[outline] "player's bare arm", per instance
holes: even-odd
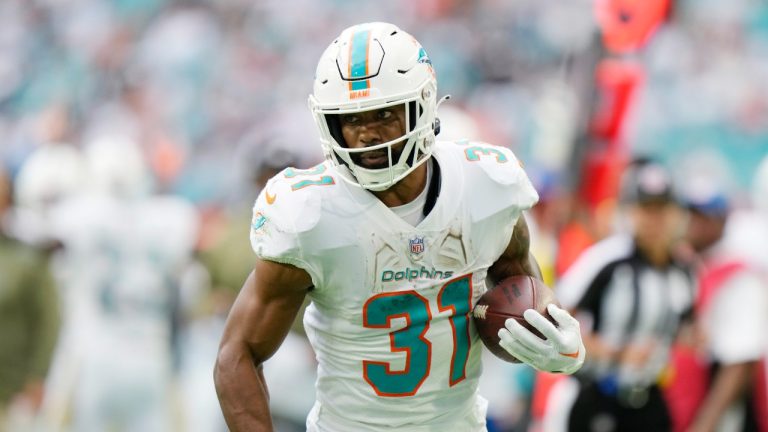
[[[530,233],[525,218],[521,215],[518,219],[515,226],[509,243],[506,249],[501,256],[489,269],[488,273],[492,281],[495,283],[507,277],[518,275],[529,275],[542,280],[541,272],[538,263],[530,252]]]
[[[547,309],[557,325],[551,322],[540,313],[533,309],[526,310],[524,314],[525,319],[548,339],[544,341],[513,319],[508,319],[505,323],[505,328],[499,330],[500,345],[513,356],[540,370],[549,372],[572,373],[580,368],[585,358],[585,350],[581,337],[578,321],[565,311],[551,303]],[[538,264],[530,251],[530,236],[527,224],[523,216],[519,216],[509,243],[503,254],[489,269],[489,276],[494,283],[514,275],[529,275],[541,280],[541,274]]]
[[[253,271],[246,280],[229,314],[220,346],[214,372],[215,385],[224,416],[231,431],[272,431],[272,426],[268,403],[268,392],[262,371],[262,363],[275,353],[286,336],[311,284],[311,278],[305,271],[293,266],[269,261],[258,260]]]
[[[708,431],[714,431],[728,409],[750,385],[750,381],[754,376],[754,369],[761,366],[758,361],[722,365],[712,380],[711,388],[698,410],[694,421],[689,430],[693,432]]]

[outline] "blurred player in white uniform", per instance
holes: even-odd
[[[318,361],[317,401],[306,422],[309,431],[380,431],[485,430],[485,402],[477,393],[482,345],[471,321],[470,310],[486,289],[486,277],[495,282],[515,274],[539,275],[537,265],[529,252],[528,230],[522,212],[536,203],[538,196],[514,155],[508,149],[475,142],[434,142],[438,129],[435,73],[426,52],[414,38],[390,23],[368,23],[347,28],[324,52],[318,66],[310,106],[319,128],[327,161],[307,170],[287,169],[270,180],[254,206],[250,240],[258,259],[228,318],[215,370],[216,387],[227,423],[232,431],[272,430],[262,364],[278,349],[306,295],[313,300],[303,320]],[[562,309],[549,307],[558,327],[533,310],[525,317],[548,338],[543,341],[511,319],[500,333],[503,347],[514,356],[544,371],[571,373],[580,367],[585,356],[576,321]]]
[[[48,416],[56,429],[71,416],[73,431],[172,431],[170,392],[173,364],[172,337],[174,313],[177,303],[179,274],[190,258],[197,234],[197,214],[191,204],[179,198],[151,196],[148,171],[136,142],[119,136],[96,138],[85,150],[89,190],[62,202],[51,211],[50,225],[52,233],[64,246],[60,265],[65,299],[65,326],[49,384],[52,390],[46,404]]]

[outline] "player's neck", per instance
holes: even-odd
[[[426,186],[428,165],[431,161],[427,161],[419,166],[412,172],[393,186],[383,191],[375,191],[372,193],[388,207],[395,207],[404,205],[416,199]]]

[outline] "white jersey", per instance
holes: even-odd
[[[312,430],[484,430],[484,410],[477,394],[482,346],[469,315],[478,298],[484,293],[487,270],[508,246],[516,220],[539,199],[537,194],[511,150],[486,144],[437,142],[433,155],[442,170],[439,196],[430,214],[415,227],[399,218],[369,191],[349,184],[339,177],[348,174],[326,162],[308,170],[285,169],[268,183],[255,203],[251,237],[253,249],[260,258],[295,265],[310,273],[315,288],[309,292],[312,302],[303,319],[318,361],[317,402],[308,422]]]
[[[171,419],[167,396],[172,378],[172,325],[178,273],[191,260],[199,221],[193,204],[177,197],[159,195],[130,201],[99,194],[88,194],[69,198],[52,209],[48,229],[65,246],[57,257],[57,275],[62,288],[64,320],[59,343],[47,381],[44,414],[55,422],[63,422],[71,408],[73,430],[170,430]]]

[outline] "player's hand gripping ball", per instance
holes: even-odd
[[[524,312],[528,309],[534,309],[549,319],[554,322],[546,309],[547,305],[556,301],[553,291],[541,281],[532,277],[523,275],[506,278],[490,289],[479,299],[473,311],[475,325],[486,347],[494,354],[505,361],[519,363],[520,361],[499,345],[500,340],[499,330],[505,328],[506,319],[512,318],[541,339],[546,339],[540,332],[528,323],[524,317]]]
[[[582,365],[586,354],[580,332],[578,321],[558,305],[552,290],[539,280],[528,276],[515,276],[503,280],[482,296],[473,311],[474,322],[484,344],[498,357],[511,362],[522,361],[539,370],[570,374],[578,370]]]

